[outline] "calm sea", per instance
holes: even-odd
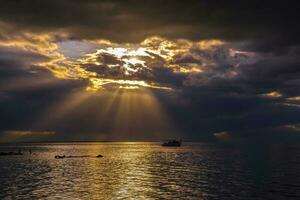
[[[34,144],[0,145],[0,151],[15,151],[22,149],[24,156],[0,156],[0,199],[122,199],[216,199],[220,200],[229,199],[300,199],[300,147],[296,145],[250,145],[226,146],[218,144],[186,143],[180,148],[170,147],[161,147],[159,143],[60,143],[58,144]],[[93,157],[53,159],[56,154],[77,156],[88,155]],[[99,154],[103,155],[103,158],[95,158]]]

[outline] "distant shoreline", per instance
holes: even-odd
[[[157,141],[41,141],[19,142],[0,142],[0,146],[2,144],[34,144],[57,143],[160,143],[164,140],[161,140]]]

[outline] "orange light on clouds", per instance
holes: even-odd
[[[141,71],[147,71],[151,74],[154,66],[164,67],[169,69],[175,73],[189,74],[202,73],[205,67],[212,64],[213,61],[195,57],[195,59],[202,59],[197,63],[173,63],[174,59],[177,55],[186,53],[193,47],[208,51],[219,46],[225,45],[225,42],[218,40],[205,40],[194,42],[185,39],[171,40],[157,36],[149,37],[140,43],[135,44],[125,43],[115,43],[101,39],[78,41],[68,43],[68,41],[61,42],[55,38],[63,38],[67,36],[62,33],[36,34],[31,33],[24,33],[23,35],[0,42],[0,46],[19,48],[24,50],[42,55],[49,59],[43,61],[39,61],[31,64],[49,70],[58,79],[88,80],[89,84],[85,90],[93,92],[102,92],[113,85],[117,88],[128,89],[137,89],[142,87],[169,90],[171,86],[162,85],[154,80],[150,81],[137,77],[133,80],[128,76],[133,76],[137,74]],[[89,69],[85,66],[95,66],[95,68],[103,66],[117,70],[121,75],[123,72],[123,77],[115,77],[95,71]],[[106,63],[99,59],[103,53],[117,59],[117,63]],[[72,48],[76,48],[76,45],[82,45],[82,47],[73,54]],[[236,63],[237,67],[240,64]]]

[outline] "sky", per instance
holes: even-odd
[[[299,6],[290,2],[279,2],[258,0],[246,1],[189,0],[183,1],[161,0],[71,0],[2,0],[0,8],[0,142],[39,141],[155,141],[171,138],[181,138],[187,141],[205,141],[238,142],[243,141],[266,142],[300,142],[300,73]]]

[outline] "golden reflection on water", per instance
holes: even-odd
[[[153,181],[151,178],[150,172],[147,166],[151,165],[151,159],[144,159],[150,156],[147,155],[151,152],[137,150],[133,151],[129,148],[126,149],[122,149],[124,150],[118,154],[122,157],[125,158],[123,162],[122,173],[119,174],[118,180],[119,180],[118,184],[115,188],[115,192],[112,192],[117,196],[129,197],[133,198],[135,197],[142,198],[146,198],[150,192],[154,189],[150,187],[145,187],[150,185],[144,183],[150,183]],[[138,194],[136,188],[139,188]],[[129,145],[134,145],[133,143]]]
[[[33,150],[33,154],[25,153],[23,156],[0,158],[0,178],[1,182],[0,199],[90,199],[95,200],[106,199],[237,199],[273,199],[297,199],[299,195],[299,175],[300,164],[299,159],[300,149],[294,145],[249,146],[228,146],[200,143],[185,143],[181,148],[171,148],[163,147],[158,143],[147,143],[143,142],[135,143],[114,142],[108,143],[24,144],[18,144],[14,146],[0,146],[1,151],[21,148],[26,152],[29,148]],[[54,159],[55,154],[66,155],[88,155],[95,156],[102,153],[103,158],[90,157],[76,158]]]
[[[142,199],[149,198],[149,195],[154,192],[152,187],[155,183],[151,175],[150,166],[155,164],[151,157],[152,151],[148,148],[152,148],[146,143],[140,147],[141,143],[129,142],[124,142],[120,143],[111,143],[100,145],[88,145],[70,146],[68,151],[63,153],[71,154],[92,155],[98,155],[100,151],[105,156],[102,158],[77,158],[60,160],[56,160],[52,163],[57,170],[52,176],[56,177],[50,185],[59,185],[62,187],[56,192],[57,197],[64,198],[95,199],[119,199],[117,198]],[[73,196],[75,192],[81,195],[77,196]],[[60,170],[56,167],[60,166]]]

